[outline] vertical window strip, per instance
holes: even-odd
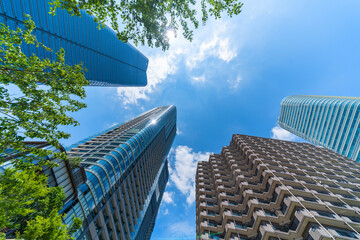
[[[327,113],[328,109],[328,105],[331,100],[330,98],[326,98],[326,99],[322,104],[321,112],[318,118],[319,119],[317,125],[315,133],[314,131],[315,138],[315,142],[316,144],[320,144],[320,138],[321,138],[320,134],[323,128],[324,123],[326,120],[326,118],[324,117]]]
[[[351,101],[351,102],[348,107],[348,110],[346,114],[345,120],[345,124],[342,124],[341,128],[341,132],[339,136],[340,137],[340,141],[337,142],[335,146],[337,152],[340,154],[344,151],[342,150],[346,142],[346,139],[345,141],[343,140],[348,138],[348,132],[350,129],[351,124],[352,126],[352,122],[348,122],[353,119],[356,113],[356,111],[354,111],[356,105],[356,101]]]
[[[336,124],[338,120],[339,115],[339,111],[341,111],[341,106],[344,101],[343,99],[339,99],[335,102],[334,109],[333,113],[331,117],[332,118],[332,122],[330,126],[324,143],[325,147],[329,147],[332,139],[333,139],[332,136],[334,133],[334,129]]]
[[[333,110],[333,106],[335,99],[331,99],[331,101],[327,103],[325,115],[323,116],[326,116],[322,118],[324,118],[324,122],[321,127],[320,129],[319,138],[319,144],[323,145],[323,141],[324,141],[325,134],[328,130],[328,127],[331,121],[331,119],[329,117]]]
[[[341,104],[340,112],[338,112],[338,120],[335,127],[333,137],[331,142],[329,146],[329,147],[335,151],[335,144],[339,141],[337,140],[341,130],[342,123],[346,115],[347,107],[350,101],[346,100]]]

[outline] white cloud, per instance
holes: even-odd
[[[236,78],[236,79],[231,80],[227,80],[228,83],[230,88],[233,89],[239,88],[238,87],[239,85],[242,80],[242,78],[239,74]]]
[[[187,56],[186,64],[189,69],[193,69],[193,68],[197,67],[198,63],[203,61],[207,58],[211,56],[214,56],[226,62],[228,62],[237,56],[237,50],[235,46],[236,45],[230,45],[229,42],[229,38],[218,37],[218,33],[214,33],[212,37],[209,39],[213,39],[211,40],[206,42],[202,42],[199,48],[198,47],[199,51],[196,51],[188,57]],[[196,50],[195,47],[194,50]]]
[[[175,168],[172,172],[170,178],[171,180],[179,190],[183,194],[186,196],[186,201],[190,206],[195,200],[195,176],[196,172],[197,162],[202,161],[207,161],[209,157],[210,153],[205,153],[199,152],[195,153],[192,149],[186,146],[178,146],[175,150]]]
[[[172,237],[180,238],[187,237],[193,237],[194,234],[196,230],[195,229],[195,224],[187,221],[181,221],[179,222],[171,223],[168,228],[167,231],[170,235]]]
[[[297,136],[293,134],[288,131],[277,126],[276,126],[271,129],[272,134],[271,138],[276,139],[282,140],[286,140],[291,141],[296,139],[297,137]]]
[[[204,75],[202,75],[198,77],[194,77],[192,78],[193,82],[198,83],[203,83],[207,80],[206,79]]]
[[[179,129],[178,125],[177,127],[176,134],[178,135],[182,135],[184,133]]]
[[[218,58],[216,59],[228,63],[240,54],[240,50],[245,47],[261,47],[264,42],[263,39],[270,30],[260,28],[264,22],[275,17],[272,10],[275,2],[274,0],[269,0],[265,1],[247,1],[242,13],[238,16],[232,18],[210,19],[207,24],[194,31],[193,41],[191,42],[183,38],[181,30],[176,33],[176,39],[174,32],[170,31],[166,33],[170,41],[170,49],[164,53],[159,49],[153,49],[141,46],[138,48],[143,54],[149,58],[148,77],[148,86],[140,88],[138,87],[122,87],[117,89],[117,95],[124,106],[138,104],[139,100],[149,101],[151,96],[154,96],[155,89],[157,89],[172,75],[176,74],[179,66],[185,65],[189,71],[190,79],[194,76],[199,78],[198,73],[194,75],[191,71],[205,67],[202,72],[206,71],[207,65],[201,63],[205,62],[209,57]],[[281,12],[287,14],[290,10],[285,5]],[[232,83],[236,86],[236,78]]]
[[[124,105],[133,104],[138,104],[138,100],[142,99],[149,100],[148,95],[153,92],[156,86],[164,81],[168,76],[176,73],[179,59],[178,60],[177,55],[182,51],[173,51],[166,54],[158,54],[155,56],[149,56],[149,63],[147,73],[148,83],[146,87],[117,87],[117,95],[121,98]]]
[[[196,31],[196,35],[193,42],[184,39],[181,33],[176,34],[178,38],[170,37],[170,49],[164,53],[159,49],[148,49],[148,48],[141,50],[149,59],[149,64],[147,72],[148,79],[148,83],[146,87],[121,87],[117,88],[117,95],[124,106],[133,104],[137,105],[139,100],[144,100],[149,101],[152,93],[162,84],[172,75],[176,74],[178,70],[178,66],[184,63],[188,70],[192,70],[199,67],[200,63],[211,57],[215,57],[222,61],[228,62],[237,56],[237,44],[231,44],[234,43],[238,43],[238,40],[233,38],[232,30],[227,25],[232,23],[219,20],[219,25],[209,25]],[[205,75],[192,77],[192,81],[200,83],[206,81]]]
[[[173,203],[174,203],[173,198],[174,192],[164,192],[163,197],[163,201],[168,204]]]
[[[169,209],[168,211],[167,207],[163,213],[163,215],[168,215],[169,213]]]

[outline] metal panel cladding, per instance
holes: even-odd
[[[124,43],[117,39],[116,33],[108,27],[99,30],[92,16],[88,15],[85,11],[81,11],[82,17],[72,16],[65,11],[58,9],[55,16],[49,15],[50,6],[47,0],[4,0],[0,2],[0,23],[10,26],[10,29],[23,28],[24,14],[29,14],[34,21],[37,27],[35,31],[35,35],[39,41],[51,48],[56,52],[62,47],[66,53],[65,59],[68,64],[76,64],[83,62],[87,70],[86,77],[90,82],[92,86],[146,86],[147,82],[147,77],[146,72],[148,64],[148,59],[140,52],[130,44]],[[54,59],[55,54],[46,53],[43,49],[37,48],[32,45],[30,46],[22,45],[23,52],[28,55],[35,54],[43,58],[47,58]]]
[[[360,161],[360,126],[359,128],[360,119],[359,115],[360,111],[360,98],[350,97],[316,96],[308,96],[296,95],[285,98],[281,103],[281,110],[278,122],[279,126],[317,145],[322,146],[358,162]]]
[[[63,211],[66,215],[65,222],[70,225],[74,214],[84,220],[83,228],[72,235],[76,239],[128,239],[145,240],[150,239],[157,214],[169,175],[166,157],[170,149],[176,133],[176,106],[165,106],[150,110],[125,123],[116,125],[111,128],[97,134],[69,147],[67,152],[70,157],[82,157],[81,167],[85,170],[87,181],[78,188],[78,197],[69,205],[64,207]]]

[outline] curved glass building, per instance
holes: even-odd
[[[128,122],[120,124],[70,147],[68,151],[69,157],[82,157],[80,168],[84,168],[86,177],[78,187],[77,196],[66,203],[62,211],[66,214],[65,223],[70,224],[74,215],[84,220],[83,228],[77,232],[74,237],[78,239],[150,239],[162,197],[169,175],[166,157],[176,134],[176,108],[172,106],[156,108],[144,113]]]
[[[169,176],[167,157],[176,133],[176,106],[165,106],[150,110],[125,123],[117,125],[71,146],[67,150],[63,147],[57,149],[46,142],[37,141],[23,142],[29,146],[59,152],[67,152],[69,158],[81,156],[82,160],[79,166],[74,166],[66,160],[54,159],[51,154],[47,158],[59,166],[52,168],[43,165],[43,172],[48,178],[49,187],[61,186],[64,190],[65,196],[64,205],[60,213],[64,213],[63,222],[70,226],[75,216],[83,219],[83,226],[72,236],[76,239],[99,240],[117,239],[126,240],[132,239],[141,240],[150,239],[154,226],[156,217]],[[23,155],[9,149],[0,157],[4,157],[4,162],[0,167],[0,174],[4,173],[5,169],[12,167],[12,160]],[[15,230],[5,228],[4,232],[8,238],[15,237]]]
[[[48,14],[50,7],[47,0],[6,0],[0,2],[0,23],[7,25],[12,29],[20,28],[24,29],[24,14],[29,14],[34,21],[37,27],[34,33],[38,40],[55,51],[53,54],[46,52],[41,48],[37,48],[33,45],[23,45],[22,50],[27,55],[35,54],[40,57],[45,58],[54,59],[55,54],[60,48],[64,49],[66,54],[65,59],[68,64],[76,64],[83,62],[87,69],[86,78],[94,86],[146,86],[147,82],[146,72],[148,64],[148,59],[131,45],[118,40],[115,32],[108,27],[99,30],[92,16],[88,15],[84,10],[81,17],[72,16],[65,11],[58,9],[55,16]]]
[[[360,98],[350,97],[316,96],[311,96],[293,95],[282,100],[280,116],[278,122],[279,126],[317,145],[322,146],[358,162],[360,161],[360,139],[359,135],[360,131],[360,119],[359,115],[360,109]]]

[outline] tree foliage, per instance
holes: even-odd
[[[84,74],[84,69],[81,64],[70,66],[65,63],[65,53],[62,48],[53,56],[53,60],[47,59],[42,59],[34,54],[27,57],[22,50],[25,45],[33,45],[38,48],[51,53],[51,49],[39,42],[33,34],[35,25],[29,16],[25,23],[25,29],[12,30],[7,26],[1,23],[0,30],[0,136],[0,164],[3,163],[9,149],[21,153],[29,153],[14,164],[21,168],[32,167],[31,161],[41,159],[39,165],[51,163],[45,159],[52,152],[25,145],[23,141],[27,138],[44,140],[59,149],[59,139],[67,138],[71,135],[58,129],[60,125],[79,125],[76,120],[66,114],[70,112],[74,112],[86,107],[84,103],[73,98],[83,99],[85,95],[84,86],[88,84]],[[67,158],[64,153],[54,153],[54,157]],[[19,91],[17,95],[11,94],[10,87]]]
[[[81,9],[94,16],[95,22],[98,22],[100,27],[104,25],[105,21],[109,20],[112,28],[116,31],[119,39],[125,42],[132,40],[135,45],[141,44],[150,46],[160,47],[164,50],[169,49],[169,40],[166,33],[169,29],[175,32],[181,27],[183,31],[183,35],[186,39],[191,41],[193,37],[193,30],[190,28],[198,28],[199,22],[198,18],[201,16],[201,21],[204,26],[210,15],[216,19],[221,18],[223,11],[230,17],[240,14],[241,10],[243,4],[237,0],[203,0],[199,1],[193,0],[100,0],[52,0],[50,3],[52,6],[50,13],[54,15],[57,8],[65,9],[71,15],[81,16]],[[197,14],[196,7],[201,8],[201,14]],[[122,28],[120,31],[119,22],[121,23]]]
[[[0,160],[0,164],[4,163],[7,156],[15,152],[19,154],[17,158],[9,160],[13,165],[0,174],[0,239],[5,238],[4,233],[14,231],[19,239],[72,239],[70,235],[81,226],[81,220],[74,217],[74,224],[70,226],[63,225],[59,212],[62,207],[65,196],[62,187],[48,187],[47,177],[41,173],[42,165],[55,166],[48,159],[49,154],[54,158],[59,157],[65,160],[67,156],[63,153],[55,153],[49,150],[39,149],[23,143],[26,138],[45,140],[53,146],[59,148],[59,139],[67,138],[71,135],[58,129],[60,125],[78,125],[78,122],[67,114],[81,109],[87,106],[79,100],[85,98],[85,92],[84,88],[88,83],[84,75],[85,70],[81,64],[70,66],[65,63],[65,51],[61,49],[53,55],[52,50],[37,40],[33,33],[36,26],[28,15],[24,29],[18,28],[14,31],[4,24],[0,24]],[[52,54],[52,60],[40,58],[34,54],[30,56],[24,55],[23,48],[29,45]],[[14,95],[14,89],[19,93]]]
[[[82,158],[78,157],[72,157],[74,158],[69,158],[68,160],[70,165],[72,169],[74,169],[80,166],[81,161],[82,163]]]
[[[56,187],[47,187],[47,178],[44,174],[39,174],[40,167],[19,171],[13,168],[6,169],[4,173],[0,175],[0,232],[7,232],[8,229],[14,231],[20,239],[72,239],[71,234],[81,226],[82,221],[76,217],[74,220],[74,225],[68,227],[62,223],[61,215],[57,213],[62,207],[65,196],[63,190],[60,186]]]

